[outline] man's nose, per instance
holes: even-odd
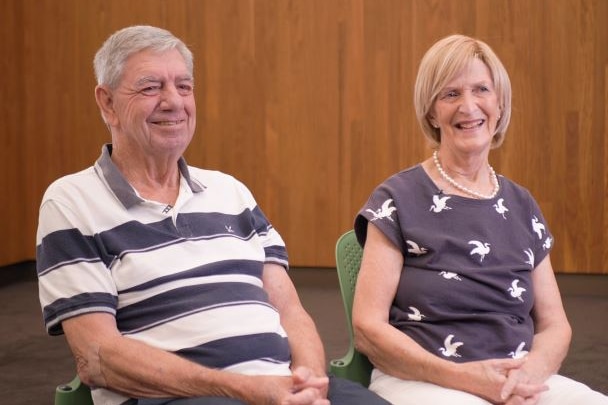
[[[167,85],[162,89],[161,94],[160,107],[163,109],[174,109],[179,107],[183,105],[183,101],[182,97],[179,93],[178,89],[172,85]]]

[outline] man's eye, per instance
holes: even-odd
[[[193,90],[193,86],[184,84],[185,85],[180,85],[178,86],[178,90],[181,95],[187,95],[191,94]]]
[[[147,86],[149,87],[142,88],[140,91],[142,94],[147,95],[157,95],[160,91],[160,87],[158,86]]]

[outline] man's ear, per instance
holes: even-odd
[[[115,124],[116,116],[114,109],[113,98],[112,94],[106,87],[98,84],[95,88],[95,97],[97,104],[99,108],[104,121],[107,125],[112,126]]]

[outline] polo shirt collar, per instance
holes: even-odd
[[[145,201],[139,197],[133,188],[124,177],[111,158],[112,148],[112,144],[103,144],[101,154],[95,164],[95,169],[97,173],[108,185],[114,194],[124,206],[128,209],[135,205]],[[178,161],[178,167],[182,176],[186,181],[193,193],[201,192],[205,190],[205,186],[196,180],[191,178],[187,163],[182,156]]]

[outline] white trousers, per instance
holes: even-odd
[[[461,391],[455,390],[424,382],[402,380],[385,374],[374,368],[371,378],[370,389],[394,405],[418,405],[422,404],[437,405],[491,405],[491,403],[477,396]],[[537,405],[608,405],[608,396],[592,390],[588,386],[566,377],[559,375],[555,375],[546,380],[549,390],[542,393]]]

